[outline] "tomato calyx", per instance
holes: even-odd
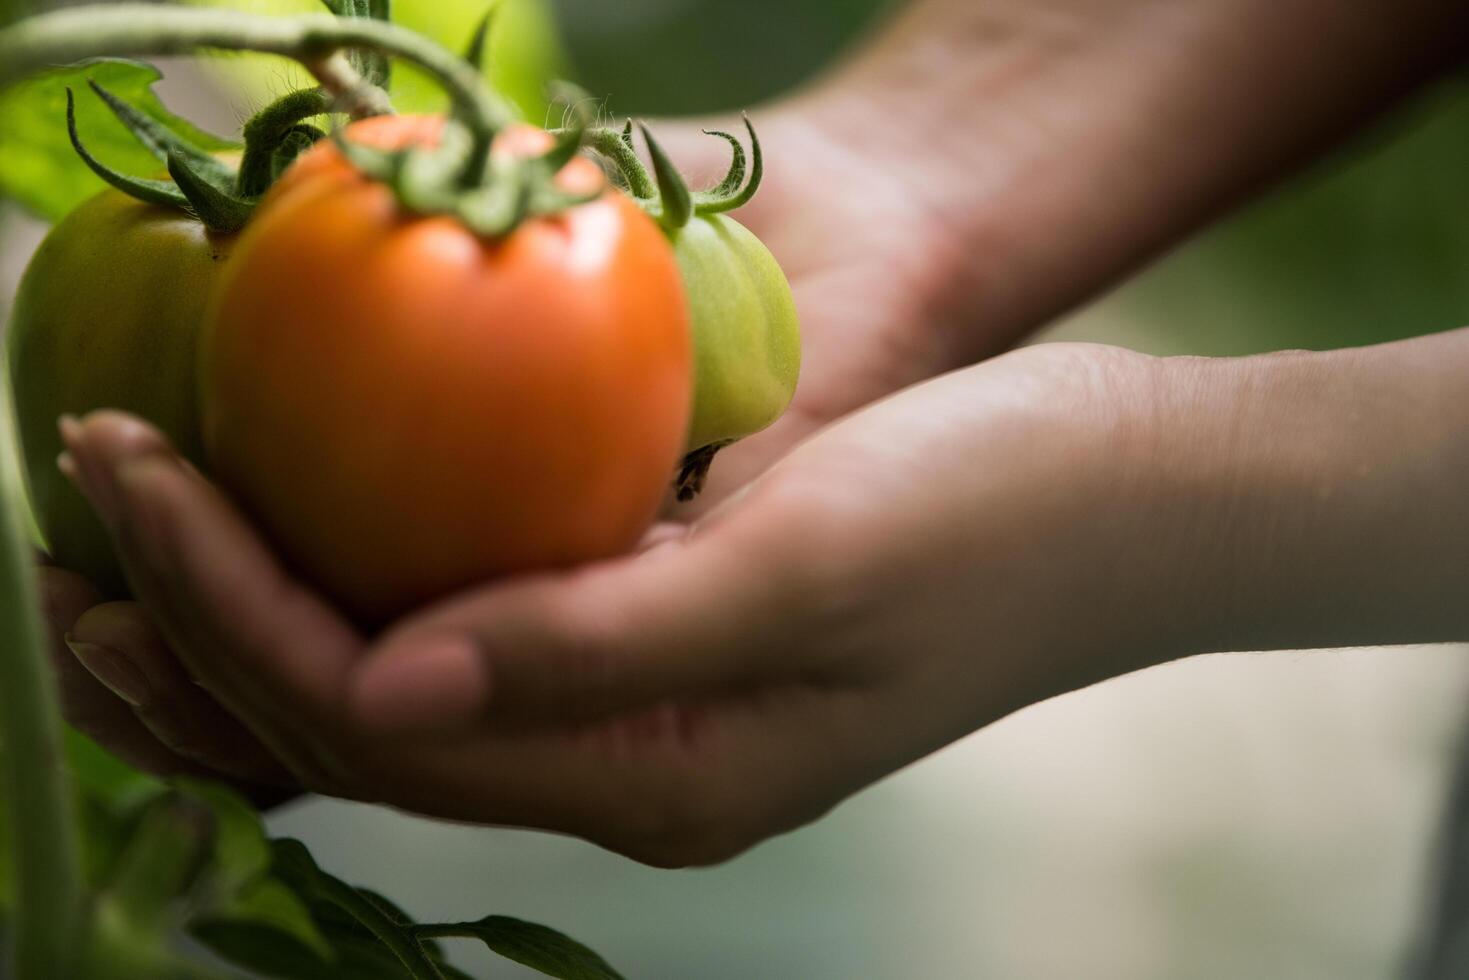
[[[677,500],[683,503],[691,502],[703,492],[714,458],[723,449],[732,444],[734,440],[728,440],[707,445],[686,454],[680,463],[679,470],[674,482],[674,488]]]
[[[651,176],[637,154],[633,137],[634,125],[630,119],[621,130],[601,127],[588,131],[585,137],[586,146],[604,160],[611,178],[634,198],[646,212],[671,233],[687,225],[694,217],[728,212],[748,204],[760,189],[764,173],[763,154],[757,132],[746,114],[743,119],[751,144],[749,158],[740,139],[730,133],[716,130],[704,130],[705,134],[726,140],[732,149],[731,163],[725,176],[717,186],[701,191],[692,191],[665,151],[644,124],[637,127],[643,136],[653,168]]]
[[[573,124],[556,132],[549,147],[533,155],[491,153],[476,179],[465,180],[466,160],[481,151],[465,124],[454,118],[446,120],[436,146],[411,145],[391,150],[353,142],[346,133],[336,132],[331,137],[344,157],[363,174],[391,188],[400,204],[414,213],[451,215],[482,238],[497,239],[508,235],[527,219],[553,215],[597,199],[605,192],[602,184],[571,190],[557,178],[582,148],[591,120],[584,107],[588,101],[581,90],[563,81],[555,95],[567,105]],[[471,43],[470,59],[477,58],[484,41],[482,28]]]
[[[460,189],[477,188],[486,182],[492,144],[498,132],[517,118],[513,109],[484,80],[479,69],[429,39],[388,22],[388,0],[322,0],[331,14],[271,17],[229,11],[131,3],[72,8],[37,15],[0,30],[0,87],[54,64],[72,64],[103,56],[120,57],[191,53],[201,48],[254,51],[292,57],[314,74],[322,88],[291,93],[266,108],[245,126],[244,158],[235,169],[203,152],[144,112],[93,84],[94,91],[139,141],[167,167],[171,182],[116,173],[88,152],[76,128],[74,96],[69,95],[68,127],[73,146],[88,166],[106,182],[135,198],[192,212],[214,232],[240,231],[269,186],[293,160],[325,135],[307,120],[336,112],[357,119],[393,111],[382,86],[389,79],[389,56],[399,57],[427,71],[451,96],[454,123],[468,133],[467,150],[456,157],[452,181]],[[490,26],[488,16],[477,32],[470,52],[478,60]]]

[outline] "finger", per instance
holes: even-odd
[[[502,721],[586,719],[773,677],[800,665],[776,652],[800,649],[797,625],[803,622],[803,591],[781,573],[788,565],[769,553],[757,557],[761,539],[732,527],[725,533],[695,534],[671,540],[634,556],[568,573],[541,576],[499,585],[406,622],[382,640],[355,671],[350,697],[360,723],[369,730],[383,732],[444,732],[492,718]]]
[[[361,644],[352,628],[309,591],[288,575],[227,499],[176,456],[161,435],[140,420],[114,412],[101,412],[65,427],[64,437],[76,463],[79,484],[113,534],[132,585],[190,671],[278,757],[314,788],[332,789],[332,761],[323,757],[317,740],[328,737],[341,718],[346,672]]]
[[[74,655],[95,677],[124,699],[155,738],[176,755],[248,782],[289,786],[295,781],[264,745],[187,674],[143,608],[136,602],[114,602],[92,607],[79,618],[64,641]]]
[[[39,588],[48,629],[48,653],[57,679],[62,710],[69,724],[133,767],[158,776],[186,775],[209,776],[216,775],[166,749],[134,714],[126,701],[86,669],[65,645],[64,637],[83,614],[100,600],[99,594],[84,577],[58,568],[39,569]]]

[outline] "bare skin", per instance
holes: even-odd
[[[1462,49],[1464,14],[1450,3],[1082,2],[984,4],[915,2],[870,50],[820,86],[756,116],[772,157],[769,188],[742,217],[790,271],[805,325],[807,374],[788,418],[722,457],[704,513],[655,532],[641,554],[571,572],[495,583],[409,617],[381,636],[366,637],[288,573],[230,505],[140,422],[108,413],[66,425],[70,467],[116,535],[140,602],[98,606],[86,583],[56,568],[43,574],[51,621],[82,653],[55,652],[73,721],[145,769],[211,771],[250,785],[298,786],[456,818],[568,831],[652,864],[712,863],[812,818],[879,777],[1022,706],[1110,676],[1199,651],[1466,639],[1469,523],[1459,503],[1469,470],[1468,332],[1359,351],[1215,361],[1149,358],[1103,347],[1046,345],[963,367],[998,352],[1433,73]],[[706,137],[670,138],[698,168]]]

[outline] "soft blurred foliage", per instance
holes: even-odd
[[[486,57],[488,76],[532,121],[540,122],[545,112],[544,86],[548,80],[566,75],[568,70],[548,0],[430,0],[392,0],[392,21],[425,34],[454,50],[464,50],[479,20],[493,7],[494,25]],[[308,74],[294,62],[273,56],[230,54],[215,58],[215,68],[254,105],[260,105],[275,96],[313,83]],[[410,66],[396,65],[391,86],[394,104],[401,111],[428,111],[440,109],[446,101],[440,88],[428,76]],[[320,0],[183,0],[197,6],[219,7],[263,14],[282,15],[323,12]]]
[[[750,107],[807,80],[840,51],[872,27],[899,0],[569,0],[553,0],[579,81],[594,95],[607,98],[613,111],[629,114],[675,114]]]
[[[1469,121],[1469,77],[1460,75],[1406,106],[1359,139],[1175,253],[1127,288],[1106,311],[1136,317],[1139,345],[1160,353],[1238,354],[1285,348],[1317,349],[1368,344],[1469,325]]]

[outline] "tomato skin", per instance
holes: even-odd
[[[530,219],[501,242],[484,242],[450,217],[405,215],[387,188],[356,175],[329,143],[304,156],[262,204],[221,281],[202,348],[201,373],[204,439],[215,473],[266,529],[286,556],[360,619],[377,624],[434,597],[502,574],[572,564],[623,552],[637,541],[655,515],[683,446],[692,400],[692,355],[687,305],[677,265],[661,232],[628,198],[614,191],[552,219]],[[355,125],[351,138],[382,144],[423,140],[437,124],[412,117],[390,117]],[[602,179],[592,164],[578,160],[567,172],[571,182]]]
[[[673,247],[689,294],[695,345],[695,409],[687,446],[688,451],[726,444],[764,429],[781,416],[795,392],[801,361],[799,322],[791,289],[778,263],[758,238],[732,219],[722,215],[697,216],[672,234]]]
[[[211,292],[236,238],[209,233],[197,220],[182,213],[138,202],[115,190],[106,190],[78,207],[52,229],[31,260],[17,294],[7,337],[8,367],[31,506],[51,556],[63,566],[87,576],[106,596],[126,596],[128,588],[105,531],[87,502],[55,466],[62,447],[56,428],[58,416],[114,407],[141,416],[160,428],[187,457],[201,457],[197,419],[196,342]]]

